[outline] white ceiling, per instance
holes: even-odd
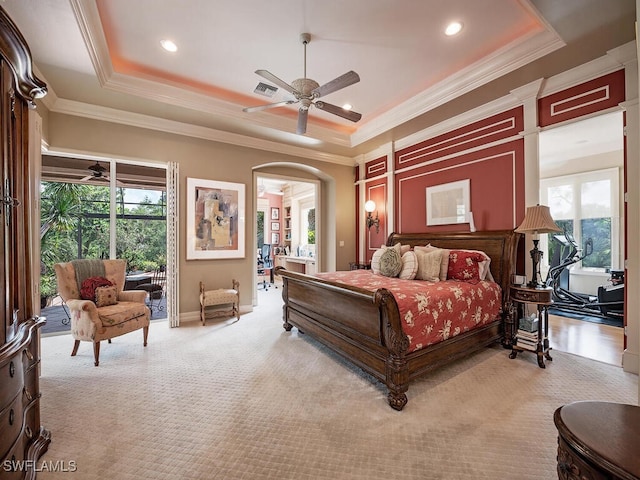
[[[581,41],[584,52],[590,47],[583,37],[634,12],[632,0],[404,0],[400,2],[389,0],[182,0],[0,0],[0,5],[11,15],[31,47],[37,71],[50,86],[45,102],[49,110],[201,135],[234,143],[255,145],[280,151],[285,146],[293,152],[315,151],[349,159],[366,148],[388,141],[395,129],[474,89],[532,63],[573,42]],[[265,80],[253,71],[264,68],[288,83],[303,76],[303,47],[298,36],[307,31],[312,37],[307,49],[307,76],[323,84],[352,69],[358,73],[362,81],[326,96],[326,101],[339,106],[349,102],[363,117],[357,124],[312,108],[306,136],[295,135],[297,105],[245,114],[241,108],[292,98],[280,89],[272,100],[252,92],[258,83]],[[442,31],[452,19],[464,23],[460,35],[447,38]],[[160,48],[160,39],[169,38],[178,44],[178,52],[171,55]]]

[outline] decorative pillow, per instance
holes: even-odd
[[[385,250],[390,249],[395,249],[401,258],[401,246],[399,242],[392,247],[388,247],[383,244],[380,249],[376,250],[373,255],[371,261],[371,269],[373,273],[379,275],[381,274],[380,265],[380,259]]]
[[[440,251],[441,255],[441,262],[440,266],[439,277],[440,281],[444,281],[447,280],[447,276],[449,261],[449,250],[436,247],[429,244],[423,247],[421,246],[417,246],[413,249],[416,251],[422,251],[428,253],[435,251]]]
[[[418,262],[417,257],[415,252],[410,250],[403,254],[401,258],[402,260],[402,269],[398,276],[400,279],[404,279],[411,280],[415,279],[418,269]]]
[[[418,261],[418,270],[415,278],[418,280],[424,280],[434,282],[440,282],[440,273],[442,253],[439,249],[430,252],[426,252],[423,250],[416,250],[417,259]]]
[[[117,304],[117,292],[115,286],[103,286],[95,288],[95,302],[97,307],[100,307]]]
[[[490,265],[491,259],[485,252],[476,250],[460,250],[465,252],[478,253],[483,256],[483,260],[478,264],[479,268],[479,274],[480,280],[484,280],[495,281],[491,273],[490,269]]]
[[[461,250],[450,250],[449,256],[448,279],[452,279],[472,283],[478,283],[480,280],[479,263],[485,260],[484,256],[478,252],[472,252]]]
[[[114,284],[107,279],[103,277],[90,277],[85,279],[82,283],[80,291],[80,295],[82,299],[87,300],[95,301],[95,289],[98,287],[107,286],[111,286]]]
[[[401,271],[403,266],[402,259],[399,253],[395,247],[385,249],[380,258],[380,274],[384,276],[391,277],[397,277]]]

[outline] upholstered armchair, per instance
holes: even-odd
[[[100,341],[107,340],[111,343],[110,339],[143,328],[143,345],[146,346],[151,312],[145,303],[147,292],[139,290],[123,291],[126,273],[126,262],[122,260],[93,260],[87,259],[55,264],[55,269],[59,294],[69,308],[71,319],[71,332],[75,341],[71,356],[75,356],[78,350],[80,341],[92,342],[94,347],[94,365],[99,366]],[[102,279],[102,283],[110,283],[114,286],[96,287],[92,300],[82,299],[87,297],[91,285],[101,284],[93,279]]]

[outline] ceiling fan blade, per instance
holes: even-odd
[[[259,75],[277,85],[291,93],[295,95],[301,93],[296,90],[290,85],[266,70],[259,69],[254,72]]]
[[[335,105],[320,101],[314,103],[315,107],[319,109],[336,115],[351,121],[356,122],[360,120],[362,116],[361,114],[350,110],[346,110],[342,108]]]
[[[341,89],[356,83],[360,81],[360,77],[355,71],[350,71],[323,85],[313,90],[312,93],[315,98],[319,98],[323,96]]]
[[[83,182],[88,180],[94,177],[93,176],[91,173],[90,175],[88,175],[80,179],[81,182]]]
[[[299,111],[297,126],[297,134],[301,135],[305,133],[306,133],[308,114],[308,108],[300,108]]]
[[[111,180],[109,176],[103,176],[105,175],[98,177],[96,177],[96,179],[100,179],[110,182]],[[116,180],[116,184],[120,186],[123,186],[124,184],[123,182],[117,179]]]
[[[293,100],[286,100],[288,101],[283,101],[259,106],[249,107],[243,108],[243,111],[249,113],[263,110],[280,106],[289,105],[297,102]]]

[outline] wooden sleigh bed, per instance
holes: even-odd
[[[501,340],[506,347],[511,341],[504,338],[505,318],[511,310],[508,300],[509,284],[515,265],[519,235],[511,230],[467,233],[391,234],[387,241],[387,247],[399,243],[413,247],[431,244],[447,249],[464,249],[481,250],[491,258],[490,270],[495,282],[501,286],[502,299],[501,312],[488,322],[478,327],[415,351],[409,351],[409,339],[403,330],[398,304],[392,293],[383,287],[373,291],[304,274],[292,272],[279,266],[275,272],[283,278],[283,327],[289,332],[294,325],[300,332],[310,335],[385,384],[388,389],[388,402],[393,409],[400,410],[408,403],[406,393],[410,382],[437,368]]]

